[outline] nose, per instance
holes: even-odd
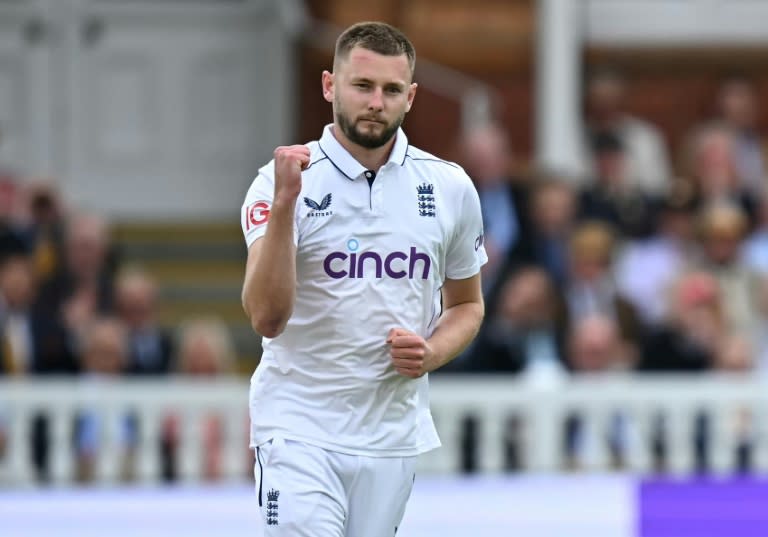
[[[381,88],[377,88],[372,92],[368,108],[373,111],[378,111],[382,110],[383,106],[383,92]]]

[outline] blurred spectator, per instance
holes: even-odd
[[[0,363],[0,372],[11,374],[25,374],[34,367],[35,357],[35,340],[33,336],[31,308],[36,290],[36,284],[31,262],[21,247],[20,251],[15,254],[6,253],[0,265],[0,320],[2,324],[2,363]]]
[[[220,321],[209,319],[199,319],[188,322],[181,327],[180,332],[176,369],[180,375],[203,379],[232,374],[234,366],[233,344],[226,326]],[[224,441],[225,425],[221,415],[214,413],[204,418],[202,443],[203,447],[202,477],[206,480],[216,480],[222,478],[222,450]],[[161,442],[161,449],[163,456],[163,478],[167,481],[175,481],[178,477],[178,450],[181,439],[179,418],[177,414],[165,417]]]
[[[38,182],[30,185],[28,195],[32,248],[35,264],[35,271],[42,281],[47,280],[62,268],[64,253],[64,222],[63,209],[56,189],[50,184],[46,182]]]
[[[213,319],[199,319],[186,322],[180,327],[179,348],[177,358],[176,369],[180,374],[202,377],[207,376],[211,377],[234,374],[234,358],[233,343],[227,327],[223,322]]]
[[[512,273],[501,288],[501,293],[497,308],[490,316],[474,350],[470,366],[472,371],[494,372],[525,373],[527,378],[535,383],[555,382],[560,379],[564,370],[562,363],[562,351],[565,330],[557,316],[561,300],[557,297],[555,288],[546,273],[541,269],[530,267]]]
[[[701,215],[701,240],[703,256],[702,268],[716,277],[722,292],[725,320],[730,330],[745,334],[750,332],[756,309],[754,298],[756,287],[756,275],[741,262],[741,249],[747,228],[747,219],[739,207],[726,203],[716,203],[705,208]]]
[[[644,371],[697,371],[710,369],[713,365],[719,344],[729,335],[723,312],[722,295],[718,282],[711,274],[701,271],[684,273],[673,287],[667,323],[657,326],[643,340],[642,358],[639,368]]]
[[[577,320],[570,331],[568,338],[567,355],[567,362],[574,373],[591,373],[629,370],[634,366],[637,356],[635,347],[622,338],[617,323],[609,317],[594,315]]]
[[[737,335],[732,335],[723,339],[717,346],[713,366],[716,371],[732,373],[748,373],[752,371],[754,367],[753,350],[749,340],[745,337]]]
[[[135,268],[119,273],[116,282],[116,307],[118,315],[127,327],[129,354],[125,372],[132,374],[163,374],[169,372],[172,353],[172,342],[170,334],[157,323],[157,289],[154,281],[148,273]]]
[[[526,190],[519,179],[512,174],[513,158],[508,137],[505,131],[498,124],[487,124],[473,127],[463,133],[461,139],[462,163],[475,183],[480,199],[483,219],[485,247],[489,260],[482,270],[484,292],[487,294],[497,283],[497,279],[509,262],[514,250],[525,236],[527,227],[525,221]]]
[[[754,228],[750,232],[744,243],[742,253],[742,261],[748,269],[761,274],[768,274],[768,190],[758,198],[758,203],[756,209],[756,218]]]
[[[759,101],[754,87],[751,81],[744,77],[735,76],[725,79],[720,85],[717,99],[718,117],[733,131],[733,149],[736,170],[745,187],[757,195],[761,195],[768,185],[766,181],[766,173],[764,149],[764,143],[757,129],[759,116]]]
[[[75,479],[80,482],[89,482],[95,479],[98,467],[100,452],[103,448],[105,435],[116,435],[120,464],[120,477],[127,480],[133,478],[137,435],[135,418],[130,414],[119,414],[115,416],[99,408],[81,409],[76,418],[74,437],[76,461]],[[85,384],[80,389],[86,394],[91,388],[104,389],[103,382],[116,379],[123,370],[127,357],[127,342],[125,328],[119,320],[106,317],[97,317],[90,321],[83,333],[81,361]]]
[[[33,266],[33,261],[25,248],[20,245],[18,250],[15,254],[7,253],[4,259],[0,261],[0,334],[3,346],[0,350],[0,373],[17,374],[38,373],[72,373],[78,370],[76,359],[67,346],[65,328],[54,319],[36,310],[34,306],[38,290],[38,282]]]
[[[79,212],[68,219],[65,232],[65,264],[42,288],[38,302],[39,307],[45,310],[51,315],[60,318],[69,332],[73,349],[78,352],[79,340],[86,325],[99,314],[112,314],[114,297],[112,272],[108,260],[110,241],[109,229],[106,221],[97,215]]]
[[[569,242],[569,269],[568,280],[564,290],[566,323],[569,327],[582,319],[596,315],[604,316],[617,321],[623,339],[634,342],[639,336],[641,327],[638,315],[633,305],[619,294],[613,275],[613,263],[615,243],[615,236],[610,227],[602,223],[588,221],[580,224],[574,231]]]
[[[732,131],[721,123],[708,123],[695,128],[686,140],[682,165],[684,178],[692,183],[703,205],[726,202],[740,206],[748,216],[750,223],[756,220],[757,196],[747,188],[738,173],[734,148],[734,139]]]
[[[587,177],[593,177],[596,171],[595,164],[590,156],[589,141],[596,135],[606,133],[618,137],[626,154],[626,172],[627,181],[647,194],[662,194],[666,189],[671,176],[665,141],[657,128],[649,123],[633,116],[626,109],[626,92],[625,81],[618,72],[610,70],[601,70],[590,75],[585,88],[585,123],[583,149],[583,171]]]
[[[624,143],[618,135],[608,131],[602,131],[592,134],[591,146],[595,168],[595,180],[586,185],[581,194],[580,201],[580,218],[606,222],[624,237],[635,238],[647,237],[652,230],[654,218],[652,197],[644,192],[638,185],[629,182],[626,153]]]
[[[568,273],[568,242],[576,220],[577,204],[576,192],[570,183],[563,178],[549,177],[544,176],[536,183],[531,194],[530,207],[531,231],[530,241],[531,247],[531,262],[544,268],[557,286],[564,286]]]
[[[621,294],[632,302],[646,326],[660,324],[667,318],[668,294],[671,287],[680,274],[698,258],[696,235],[696,214],[698,203],[693,191],[686,182],[676,181],[662,201],[657,211],[658,216],[656,233],[647,239],[628,241],[620,253],[616,265],[616,274],[617,284]]]

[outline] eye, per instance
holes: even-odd
[[[385,89],[387,90],[386,91],[391,94],[397,94],[402,93],[402,92],[401,88],[397,87],[389,87]]]

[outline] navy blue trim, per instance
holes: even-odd
[[[328,159],[327,154],[326,156],[315,161],[310,163],[304,170],[305,171],[309,170],[313,165],[321,161]]]
[[[412,159],[410,160],[419,161],[428,161],[439,162],[450,166],[459,169],[458,165],[448,161],[436,158],[417,158],[413,157],[410,155],[406,154],[406,157]]]
[[[404,166],[406,158],[407,156],[408,158],[408,150],[410,146],[410,144],[407,144],[404,152],[404,156],[400,165],[403,166]]]
[[[260,469],[259,478],[258,501],[259,506],[262,507],[262,496],[263,474],[263,467],[260,458],[260,450],[258,446],[256,448],[256,458]]]
[[[318,147],[319,147],[321,151],[337,170],[350,180],[354,181],[356,179],[352,177],[351,177],[344,172],[329,156],[327,152],[325,152],[321,145],[319,141],[318,142]]]

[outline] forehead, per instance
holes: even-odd
[[[403,54],[396,56],[380,54],[356,45],[349,52],[346,57],[341,59],[337,69],[350,78],[368,78],[374,80],[381,80],[410,83],[411,73],[407,56]]]

